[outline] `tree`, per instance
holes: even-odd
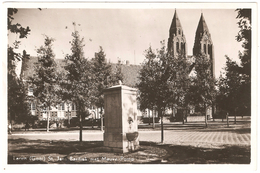
[[[208,126],[207,119],[207,110],[210,108],[214,109],[214,104],[216,96],[216,90],[215,85],[216,87],[216,82],[213,76],[213,72],[210,70],[212,65],[212,60],[211,60],[204,54],[199,54],[195,56],[195,64],[194,64],[196,76],[192,77],[191,80],[191,85],[190,85],[188,94],[187,98],[192,104],[197,106],[203,108],[205,115],[205,123],[206,127]]]
[[[140,103],[140,110],[150,109],[158,111],[158,114],[161,119],[161,143],[164,139],[163,132],[163,119],[164,113],[166,108],[170,107],[173,103],[177,103],[181,105],[180,101],[184,95],[180,92],[184,89],[182,84],[178,85],[177,86],[177,82],[185,82],[183,76],[187,77],[187,76],[180,74],[178,65],[185,61],[178,58],[179,57],[174,57],[169,53],[165,50],[164,42],[162,42],[162,46],[160,50],[157,51],[157,56],[152,50],[150,46],[146,51],[145,54],[146,59],[145,60],[140,71],[139,76],[140,83],[137,84],[138,91],[138,99]]]
[[[179,54],[174,57],[171,57],[172,59],[173,66],[171,70],[173,75],[174,75],[171,80],[172,80],[171,89],[173,92],[172,101],[171,101],[174,108],[174,105],[176,105],[175,107],[180,110],[182,110],[182,120],[184,125],[184,119],[187,118],[187,113],[188,109],[189,101],[187,97],[188,92],[190,84],[190,78],[189,76],[191,64],[189,63],[187,58],[182,54]]]
[[[57,66],[54,59],[55,55],[54,55],[52,47],[52,42],[55,40],[45,35],[44,45],[37,49],[38,59],[38,61],[39,62],[35,63],[35,71],[34,76],[30,77],[30,81],[32,85],[34,97],[35,96],[39,102],[38,106],[45,110],[47,110],[47,132],[49,132],[49,125],[50,111],[52,106],[56,106],[57,102],[59,101],[57,93],[59,87],[57,81],[57,77],[56,66]]]
[[[78,31],[74,31],[72,34],[73,39],[71,42],[71,54],[66,56],[67,65],[65,67],[66,72],[67,70],[66,78],[61,85],[63,86],[61,92],[63,99],[68,100],[76,104],[77,115],[79,119],[80,123],[80,132],[79,139],[82,143],[82,122],[88,114],[86,108],[90,108],[92,98],[94,85],[93,84],[93,74],[91,64],[84,56],[83,48],[84,46],[83,42],[84,40],[82,37],[81,39]],[[75,25],[75,23],[72,24]]]
[[[116,68],[114,73],[112,73],[112,77],[111,77],[114,84],[117,84],[120,80],[123,84],[124,80],[124,76],[122,72],[122,65],[120,61],[118,61],[117,65],[116,63]],[[132,87],[134,86],[129,86]]]
[[[116,68],[115,73],[113,73],[111,64],[107,63],[106,61],[105,54],[102,47],[100,45],[100,49],[99,52],[95,53],[95,57],[93,58],[91,62],[92,66],[92,71],[94,76],[93,81],[94,81],[95,89],[93,92],[92,103],[96,105],[97,107],[101,109],[101,115],[103,115],[104,101],[104,99],[103,90],[116,84],[120,79],[122,82],[122,76],[121,67],[116,66]],[[101,117],[101,130],[103,130],[103,117]]]
[[[234,109],[235,111],[239,105],[240,95],[239,87],[241,83],[241,75],[239,75],[239,67],[236,62],[231,60],[227,55],[226,57],[226,62],[225,73],[225,77],[224,77],[221,75],[218,82],[218,92],[217,101],[218,107],[222,110],[224,110],[231,113],[234,113]]]
[[[27,100],[28,100],[27,95],[27,91],[25,86],[22,80],[21,80],[15,75],[10,74],[12,73],[8,73],[8,117],[10,123],[12,123],[12,121],[19,122],[23,122],[27,121],[30,115],[30,112]]]
[[[99,52],[95,53],[95,57],[92,59],[93,69],[92,67],[94,77],[95,85],[96,89],[93,94],[94,95],[93,99],[93,103],[99,108],[103,108],[104,106],[104,101],[103,90],[113,85],[112,76],[112,69],[111,65],[106,62],[105,54],[101,46]]]
[[[241,67],[239,71],[241,78],[242,76],[242,81],[240,86],[241,94],[241,98],[243,98],[239,101],[242,103],[244,110],[243,109],[244,114],[246,114],[250,115],[251,113],[251,43],[251,29],[252,31],[251,22],[251,9],[237,9],[236,11],[238,12],[237,19],[239,19],[238,24],[238,28],[239,26],[240,30],[236,38],[238,42],[242,42],[242,47],[244,48],[243,52],[239,52],[239,57],[241,61]]]
[[[238,12],[237,19],[239,19],[238,23],[237,23],[240,30],[238,33],[237,37],[236,35],[236,39],[238,42],[242,42],[242,47],[244,48],[243,53],[241,52],[239,53],[239,57],[241,61],[241,67],[242,65],[241,72],[246,75],[247,75],[246,82],[250,82],[251,76],[251,28],[251,9],[237,9],[236,11]]]
[[[17,40],[15,40],[15,41],[12,45],[8,45],[7,51],[8,53],[7,59],[8,67],[8,77],[7,75],[8,83],[8,119],[10,124],[12,124],[12,120],[20,121],[21,122],[26,121],[27,118],[30,113],[27,101],[26,88],[21,78],[18,77],[15,71],[16,67],[15,62],[20,61],[28,57],[25,50],[24,49],[23,54],[21,54],[16,52],[16,49],[18,49],[21,42]],[[13,17],[18,11],[17,9],[13,8],[8,8],[7,25],[8,32],[19,35],[19,39],[26,38],[27,38],[28,34],[29,34],[30,30],[28,26],[25,28],[21,26],[22,25],[18,23],[16,24],[12,24],[14,17]]]
[[[162,66],[161,64],[166,61],[164,56],[157,55],[153,52],[151,47],[149,47],[146,51],[145,57],[146,59],[142,66],[142,68],[139,73],[139,77],[140,83],[136,84],[139,91],[138,94],[138,98],[140,105],[140,109],[143,111],[148,108],[149,109],[158,111],[158,114],[161,119],[161,142],[163,143],[164,139],[163,124],[163,111],[166,107],[167,102],[166,102],[169,95],[167,96],[169,90],[167,88],[167,84],[165,84],[165,78],[163,78],[165,74],[165,70]],[[161,55],[165,54],[164,50],[164,46],[161,51]]]
[[[237,63],[226,56],[226,65],[224,75],[220,77],[218,85],[219,89],[217,100],[218,107],[223,110],[236,115],[239,111],[242,115],[245,114],[251,115],[251,9],[237,9],[236,11],[238,12],[237,19],[239,19],[238,26],[240,30],[236,38],[237,42],[242,42],[242,47],[244,48],[243,52],[239,52],[240,64]]]

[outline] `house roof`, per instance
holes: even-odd
[[[139,82],[138,79],[138,75],[141,68],[141,65],[136,65],[128,64],[130,65],[122,64],[121,69],[123,76],[123,84],[127,86],[134,87],[135,87],[135,85]],[[112,69],[115,70],[117,64],[112,64]]]
[[[131,87],[135,87],[136,83],[138,83],[138,74],[141,68],[141,65],[123,64],[121,66],[121,71],[123,75],[123,85],[129,86]],[[34,63],[37,63],[38,59],[37,57],[33,57],[31,56],[30,58],[25,60],[23,63],[22,68],[22,73],[21,71],[24,80],[28,80],[30,76],[31,77],[32,77],[34,73]],[[57,70],[60,71],[65,71],[64,66],[66,65],[66,61],[63,59],[55,59],[55,61],[57,65]],[[117,64],[113,63],[111,63],[112,69],[112,71],[115,71],[116,69]]]

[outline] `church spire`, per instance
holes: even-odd
[[[176,8],[175,10],[174,17],[173,17],[170,29],[170,33],[172,29],[172,31],[176,31],[176,28],[182,28],[179,18],[177,14]]]
[[[212,75],[215,76],[214,71],[214,49],[213,44],[209,30],[203,15],[203,13],[201,13],[201,15],[196,32],[195,36],[195,40],[193,50],[193,55],[195,56],[199,54],[203,53],[212,60],[212,68],[211,66]]]
[[[176,8],[174,14],[172,21],[169,32],[168,45],[168,51],[173,53],[174,56],[181,53],[185,55],[186,55],[186,39],[183,33],[183,29],[182,28],[181,23],[177,14]]]
[[[201,15],[197,29],[196,33],[196,37],[198,37],[205,32],[209,33],[209,30],[206,23],[202,12]]]

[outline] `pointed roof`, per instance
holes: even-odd
[[[202,12],[201,15],[198,26],[196,31],[196,35],[200,33],[204,33],[202,32],[207,31],[209,34],[209,30],[206,23]]]
[[[173,17],[171,25],[170,30],[174,28],[181,27],[182,27],[179,19],[177,13],[175,8],[175,10],[174,17]]]

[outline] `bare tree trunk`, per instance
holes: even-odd
[[[70,114],[68,110],[68,124],[70,128],[70,118],[72,111],[72,109]]]
[[[13,124],[12,123],[12,119],[10,113],[8,111],[9,119],[8,131],[10,135],[12,132],[12,128]]]
[[[227,127],[229,127],[229,113],[226,114],[227,123]]]
[[[172,116],[171,114],[172,118],[172,122],[173,121],[174,113],[174,106],[172,104]]]
[[[103,117],[104,119],[103,114],[103,110],[101,106],[101,112],[100,110],[101,115],[100,119],[101,117],[101,130],[103,133]]]
[[[162,110],[160,109],[159,108],[158,113],[159,117],[161,117],[161,143],[163,143],[164,139],[164,132],[163,123],[163,119]]]
[[[147,112],[148,110],[148,117],[149,121],[148,125],[152,124],[150,122],[150,110],[148,108]]]
[[[48,107],[47,116],[47,132],[49,132],[49,124],[50,110],[50,106]]]
[[[82,125],[82,112],[81,111],[82,107],[81,109],[82,104],[81,106],[79,100],[78,103],[78,107],[77,105],[78,109],[79,121],[80,128],[79,135],[79,141],[82,142],[82,128],[83,130]]]
[[[208,127],[207,116],[207,108],[204,102],[205,114],[205,127],[207,128]]]
[[[182,119],[184,125],[185,123],[185,110],[182,110]]]
[[[155,111],[154,109],[152,114],[153,124],[153,129],[155,129]]]
[[[236,108],[235,111],[235,120],[234,124],[236,124]]]
[[[79,137],[79,141],[82,142],[82,128],[83,130],[82,125],[82,116],[80,112],[80,128]]]

